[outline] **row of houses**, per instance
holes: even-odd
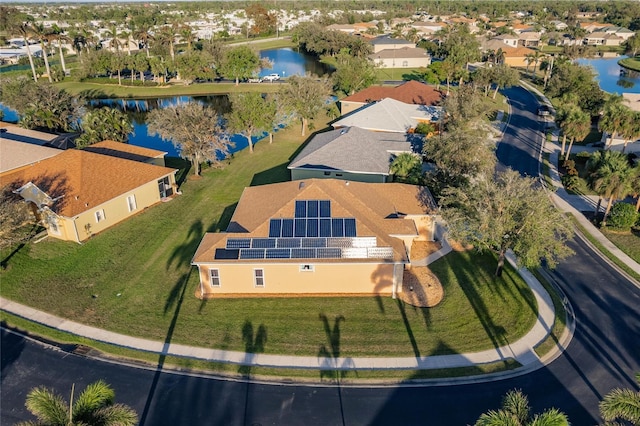
[[[412,132],[421,123],[438,121],[442,112],[438,105],[443,95],[427,85],[412,80],[396,87],[371,87],[340,101],[342,116],[332,124],[333,130],[314,135],[288,166],[292,181],[248,188],[244,190],[226,232],[205,234],[191,262],[198,268],[200,283],[195,295],[201,298],[237,296],[334,295],[338,294],[367,295],[374,294],[394,296],[402,292],[405,272],[411,265],[411,249],[414,241],[433,241],[436,237],[437,207],[428,188],[392,182],[389,172],[391,161],[402,152],[421,153],[423,139]]]

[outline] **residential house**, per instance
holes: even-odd
[[[567,23],[562,21],[557,20],[553,20],[549,22],[549,23],[554,26],[557,31],[563,31],[567,29],[568,27]]]
[[[616,133],[613,136],[610,149],[620,151],[624,149],[626,153],[635,153],[640,155],[640,139],[633,141],[628,141],[626,148],[624,148],[625,139]],[[623,104],[630,108],[633,111],[640,112],[640,94],[636,93],[622,93],[623,100]],[[606,132],[603,132],[601,142],[605,144],[609,143],[610,134]]]
[[[416,44],[407,40],[397,38],[393,38],[389,36],[380,36],[373,39],[369,42],[373,48],[373,56],[383,51],[390,50],[398,50],[408,48],[416,48]]]
[[[71,149],[27,167],[22,168],[2,177],[2,183],[10,186],[27,201],[32,203],[37,216],[47,230],[49,236],[64,240],[81,242],[102,231],[161,201],[166,200],[177,192],[175,174],[177,170],[145,163],[75,149]]]
[[[514,48],[518,46],[519,37],[511,34],[502,34],[492,38],[491,40],[497,40],[501,42],[506,45]]]
[[[598,31],[586,35],[584,39],[584,44],[592,46],[619,46],[623,42],[622,38],[614,34],[610,34],[602,31]]]
[[[93,144],[85,148],[84,151],[126,159],[165,167],[165,156],[167,152],[147,148],[109,140]]]
[[[333,24],[326,27],[326,29],[331,30],[344,32],[348,34],[356,35],[360,35],[365,34],[371,29],[377,29],[376,23],[370,22],[360,22],[362,23],[346,24]]]
[[[0,135],[0,178],[11,173],[34,164],[51,157],[58,155],[64,151],[58,149],[7,139]],[[4,179],[2,179],[2,187],[5,184]]]
[[[541,39],[541,34],[537,32],[521,32],[518,36],[518,46],[525,47],[539,47]]]
[[[429,22],[417,21],[410,24],[410,27],[416,29],[418,35],[425,37],[429,37],[446,27],[447,25],[441,22]]]
[[[527,67],[527,55],[533,54],[535,51],[531,49],[525,47],[511,48],[508,47],[507,49],[503,49],[504,53],[504,58],[503,63],[504,63],[512,67]]]
[[[426,84],[411,80],[394,87],[384,86],[371,86],[354,94],[344,98],[339,101],[341,113],[344,115],[356,110],[370,103],[379,101],[385,98],[390,98],[408,104],[431,105],[435,105],[439,104],[442,98],[442,93],[433,87]]]
[[[389,167],[394,158],[401,153],[421,152],[421,138],[411,134],[374,132],[356,127],[344,127],[315,135],[289,165],[292,180],[301,180],[313,178],[332,178],[351,181],[384,183],[390,181]]]
[[[595,32],[597,31],[601,31],[605,28],[610,26],[610,24],[601,23],[595,22],[581,22],[580,21],[579,26],[589,33]]]
[[[525,32],[529,32],[533,30],[533,28],[531,25],[519,23],[514,23],[511,27],[514,33],[518,35],[519,35]]]
[[[406,47],[399,49],[388,49],[379,51],[368,56],[373,61],[376,66],[384,68],[415,68],[426,67],[431,64],[431,57],[425,49],[421,48],[414,48]]]
[[[390,98],[386,98],[378,102],[367,105],[345,116],[343,116],[332,124],[333,128],[352,127],[359,127],[365,129],[380,132],[403,133],[412,133],[418,124],[423,123],[431,123],[438,122],[442,115],[442,108],[434,106],[407,104]]]
[[[245,188],[225,233],[206,233],[191,262],[198,267],[200,283],[195,295],[203,299],[219,297],[301,296],[372,295],[395,295],[403,291],[403,274],[406,265],[410,263],[411,242],[417,238],[433,240],[436,205],[427,188],[407,184],[389,183],[380,184],[343,181],[332,179],[311,179],[302,181],[293,181]]]

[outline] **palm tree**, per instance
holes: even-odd
[[[591,125],[589,113],[582,111],[579,107],[572,110],[567,118],[565,124],[567,136],[570,137],[570,143],[564,158],[565,162],[569,159],[572,146],[576,139],[583,140],[589,133]]]
[[[535,61],[533,52],[530,54],[525,55],[526,68],[526,72],[529,73],[529,70],[530,64],[534,62]]]
[[[604,154],[599,160],[599,165],[589,178],[591,187],[601,198],[609,198],[602,222],[602,226],[606,226],[606,220],[615,199],[622,198],[634,191],[632,187],[636,171],[630,167],[629,163],[625,155],[619,152],[612,151],[608,154]]]
[[[634,140],[640,136],[640,113],[631,111],[629,110],[628,114],[626,114],[627,119],[623,122],[620,129],[620,133],[623,138],[624,142],[622,153],[624,153],[629,142]]]
[[[629,108],[622,104],[622,97],[618,95],[610,95],[606,103],[601,117],[598,124],[601,130],[606,132],[610,135],[606,145],[607,149],[610,149],[615,135],[622,127],[624,122],[628,120],[630,111]]]
[[[66,65],[62,46],[63,42],[68,41],[70,39],[65,35],[63,30],[54,24],[51,29],[48,35],[51,40],[56,40],[58,47],[61,65],[63,73],[65,75],[67,70]]]
[[[568,426],[569,422],[566,415],[555,408],[552,408],[540,414],[531,417],[530,409],[528,399],[520,390],[511,390],[504,397],[501,410],[490,410],[489,412],[482,414],[474,426]]]
[[[133,32],[133,36],[136,37],[139,42],[141,42],[145,49],[147,58],[151,57],[150,56],[149,47],[149,42],[154,38],[151,32],[151,28],[149,25],[142,23],[144,24],[139,24],[137,29]]]
[[[20,36],[23,40],[25,44],[25,47],[31,68],[34,81],[37,83],[38,79],[33,58],[30,47],[28,39],[33,35],[33,31],[30,25],[26,22],[21,22],[14,27],[14,32]]]
[[[28,393],[25,405],[32,414],[38,418],[38,422],[24,422],[23,425],[67,426],[79,424],[92,425],[113,425],[132,426],[137,423],[137,413],[130,407],[123,404],[114,404],[115,392],[106,382],[101,380],[91,384],[74,400],[74,385],[71,392],[70,403],[66,403],[62,396],[47,388],[41,386],[33,389]]]
[[[42,23],[33,23],[32,26],[33,34],[39,39],[43,57],[49,82],[53,82],[49,63],[48,58],[48,32]]]
[[[421,173],[422,160],[419,156],[409,152],[404,152],[397,155],[390,165],[390,174],[393,175],[394,181],[410,183],[418,183]]]
[[[160,29],[156,34],[156,40],[162,45],[167,46],[172,61],[175,60],[175,53],[174,49],[175,41],[175,28],[171,25],[167,25],[160,28]]]
[[[192,47],[192,44],[195,39],[195,37],[193,33],[193,30],[190,25],[186,24],[179,26],[179,33],[181,40],[187,44],[187,51],[191,51]]]
[[[120,50],[121,44],[121,43],[118,37],[119,35],[116,24],[111,24],[110,28],[106,32],[106,36],[112,38],[109,42],[109,47],[111,48],[115,48],[116,53]]]
[[[640,425],[640,393],[630,389],[625,389],[617,388],[609,392],[599,404],[600,413],[603,419],[608,422],[612,422],[618,420],[624,420],[633,425]],[[636,381],[640,384],[640,373],[636,375]]]

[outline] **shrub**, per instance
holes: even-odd
[[[576,154],[576,157],[581,158],[585,158],[587,159],[591,157],[591,153],[587,151],[581,151]]]
[[[578,187],[580,180],[578,176],[570,174],[566,174],[562,176],[561,180],[564,187],[568,190],[574,190]]]
[[[628,203],[622,202],[617,202],[612,208],[607,224],[608,227],[624,230],[630,230],[638,220],[638,214],[635,210],[634,206]]]

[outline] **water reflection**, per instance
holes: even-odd
[[[587,65],[592,67],[596,74],[596,78],[601,89],[607,92],[620,94],[624,92],[631,93],[640,93],[640,74],[636,72],[626,69],[618,65],[618,61],[627,56],[619,56],[621,57],[590,59],[578,59],[577,62],[582,65]]]
[[[260,72],[258,76],[263,77],[272,73],[277,73],[282,77],[286,77],[294,75],[299,75],[303,76],[310,73],[320,76],[331,73],[333,68],[325,64],[318,62],[313,56],[298,52],[290,48],[273,49],[260,51],[261,58],[268,58],[274,66],[270,69],[265,69]]]

